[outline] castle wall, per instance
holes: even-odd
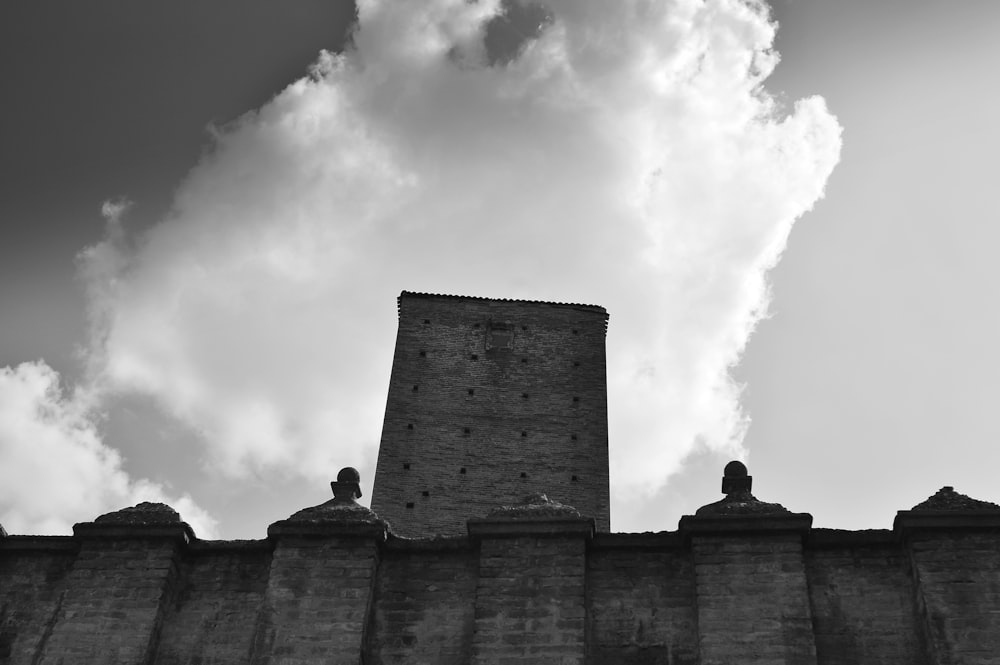
[[[434,663],[438,665],[464,665],[471,662],[478,563],[474,546],[464,537],[431,541],[390,540],[384,553],[376,587],[369,646],[372,664],[377,665],[408,665],[412,663]]]
[[[610,529],[605,338],[608,313],[601,307],[404,293],[399,298],[399,324],[371,507],[401,535],[419,537],[431,534],[463,535],[466,520],[534,493],[544,493],[595,518],[599,532]]]
[[[930,530],[904,521],[893,531],[856,532],[801,528],[801,522],[765,527],[758,517],[723,522],[686,517],[679,531],[654,534],[593,534],[586,518],[516,520],[498,516],[473,521],[467,536],[416,540],[387,536],[376,523],[273,527],[267,540],[227,542],[187,541],[122,525],[96,539],[86,528],[75,537],[0,537],[0,664],[111,663],[178,665],[349,663],[384,664],[421,663],[543,663],[708,665],[713,662],[908,665],[995,664],[1000,650],[1000,528],[995,515],[971,525],[952,515]]]
[[[50,633],[66,590],[66,576],[76,558],[79,545],[74,539],[67,537],[14,536],[0,539],[0,630],[0,663],[21,664],[33,663],[34,655],[40,653]]]
[[[698,663],[698,633],[695,577],[691,553],[677,533],[656,534],[612,534],[595,536],[587,554],[587,583],[588,663],[595,665],[651,665],[663,663],[678,665],[694,665]]]
[[[181,559],[178,584],[165,612],[154,665],[180,665],[188,663],[246,663],[252,655],[259,616],[267,585],[272,555],[272,544],[265,540],[259,541],[215,542],[195,541]]]
[[[906,554],[893,531],[881,530],[854,532],[816,529],[811,535],[805,558],[819,665],[854,665],[858,663],[877,665],[926,665],[914,597],[915,590]]]

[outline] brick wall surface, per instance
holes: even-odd
[[[70,538],[39,538],[24,536],[3,539],[8,547],[0,551],[0,665],[29,665],[34,663],[52,629],[64,594],[64,580],[76,556],[77,544]]]
[[[273,555],[262,615],[257,628],[254,665],[310,665],[321,662],[337,665],[356,665],[360,662],[374,577],[378,563],[378,549],[375,542],[366,538],[320,538],[287,536],[278,542]]]
[[[773,535],[737,534],[729,535],[697,535],[692,538],[692,553],[696,579],[700,657],[702,665],[760,664],[815,665],[817,661],[800,533]]]
[[[131,665],[150,662],[157,642],[163,605],[170,592],[177,572],[176,559],[179,544],[174,538],[83,538],[79,552],[64,580],[61,604],[44,645],[33,665],[93,664],[98,665]]]
[[[812,536],[813,545],[806,553],[806,564],[819,665],[927,665],[915,606],[913,582],[906,556],[891,531],[845,532],[815,530]]]
[[[528,494],[543,493],[596,519],[599,532],[610,530],[605,337],[607,313],[600,307],[402,294],[399,325],[371,507],[401,535],[417,537],[435,534],[462,535],[466,519],[483,516],[496,506],[515,503]]]
[[[537,665],[582,665],[585,660],[585,564],[586,541],[582,536],[517,537],[485,538],[481,541],[475,602],[475,627],[472,662],[478,665],[504,665],[521,662]]]
[[[673,665],[695,665],[698,661],[697,611],[693,566],[690,553],[675,534],[639,535],[609,534],[596,537],[588,555],[587,572],[588,662],[592,665],[651,665],[665,663]]]
[[[154,665],[219,665],[250,662],[256,625],[267,584],[272,548],[268,541],[223,542],[216,543],[196,543],[183,559],[176,589],[165,613]]]
[[[376,592],[370,644],[371,663],[375,665],[410,665],[422,663],[437,665],[465,665],[471,661],[471,656],[478,560],[476,551],[462,538],[427,543],[399,541],[387,548],[382,561]]]
[[[803,535],[743,532],[720,535],[678,532],[655,534],[544,535],[509,523],[504,537],[488,530],[497,524],[487,521],[477,536],[426,540],[278,536],[259,542],[182,542],[166,539],[9,536],[0,540],[0,665],[115,663],[135,665],[207,665],[250,662],[263,665],[449,663],[550,663],[708,665],[717,663],[925,665],[996,665],[1000,660],[1000,543],[996,532],[984,529],[941,528],[900,533],[814,530]]]
[[[909,534],[907,545],[917,582],[917,602],[924,622],[932,665],[1000,665],[1000,531],[949,532],[939,529]]]

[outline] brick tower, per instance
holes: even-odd
[[[371,506],[400,535],[412,537],[465,534],[466,519],[482,516],[498,506],[516,503],[532,493],[546,493],[551,500],[566,504],[595,519],[598,531],[610,531],[606,363],[605,346],[608,313],[600,306],[411,293],[403,291],[398,300],[399,324]]]

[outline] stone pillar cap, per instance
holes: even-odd
[[[73,528],[74,535],[81,537],[116,538],[143,537],[157,537],[178,538],[185,543],[195,539],[195,535],[189,524],[182,521],[177,511],[167,504],[152,502],[142,502],[136,505],[100,515],[92,522],[76,523]]]
[[[696,516],[724,516],[773,515],[791,513],[782,504],[759,501],[751,492],[752,482],[752,476],[748,475],[747,467],[741,461],[731,461],[725,467],[722,482],[722,492],[727,495],[722,500],[705,505],[696,511]]]
[[[526,497],[519,503],[495,508],[483,518],[467,520],[468,535],[475,537],[489,535],[500,536],[533,535],[556,535],[579,534],[588,537],[593,536],[594,526],[594,519],[584,516],[574,507],[551,500],[544,494],[533,494]]]
[[[694,532],[705,533],[748,531],[753,532],[793,531],[804,533],[811,527],[812,516],[807,513],[793,513],[780,504],[761,501],[751,493],[752,479],[743,463],[739,461],[732,461],[725,466],[721,489],[726,495],[723,499],[703,506],[693,515],[682,516],[679,529],[689,535]]]
[[[899,532],[917,529],[989,529],[1000,528],[1000,506],[991,502],[975,499],[955,491],[952,486],[944,486],[934,494],[908,511],[898,511],[894,521],[894,529]]]
[[[309,535],[321,536],[326,535],[352,535],[373,536],[381,541],[385,540],[388,525],[372,510],[356,502],[361,495],[359,471],[352,467],[345,467],[338,473],[337,480],[330,483],[334,498],[316,506],[305,508],[294,513],[287,519],[271,524],[268,529],[268,536],[288,534]]]

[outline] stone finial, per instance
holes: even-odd
[[[362,496],[359,471],[352,467],[345,467],[337,474],[337,480],[331,482],[331,488],[335,497],[323,503],[297,511],[287,519],[271,525],[268,534],[289,533],[308,529],[339,529],[365,526],[380,529],[384,533],[387,524],[380,519],[376,513],[368,508],[357,503],[357,498]]]
[[[748,476],[748,471],[746,467],[742,462],[733,460],[724,467],[724,475],[722,479],[722,493],[727,495],[742,492],[750,492],[752,488],[752,476]]]
[[[360,474],[357,469],[350,467],[346,467],[341,469],[337,476],[337,480],[331,482],[331,488],[335,497],[334,501],[338,503],[356,503],[356,499],[363,497],[360,487]]]
[[[719,501],[705,505],[696,511],[696,516],[755,515],[781,514],[790,512],[780,504],[760,501],[751,494],[752,478],[748,473],[746,466],[738,461],[732,461],[726,465],[722,482],[722,492],[726,494],[725,498]]]
[[[1000,506],[991,502],[974,499],[966,495],[956,492],[952,486],[944,486],[929,498],[913,507],[911,511],[918,512],[941,511],[993,510],[1000,511]]]

